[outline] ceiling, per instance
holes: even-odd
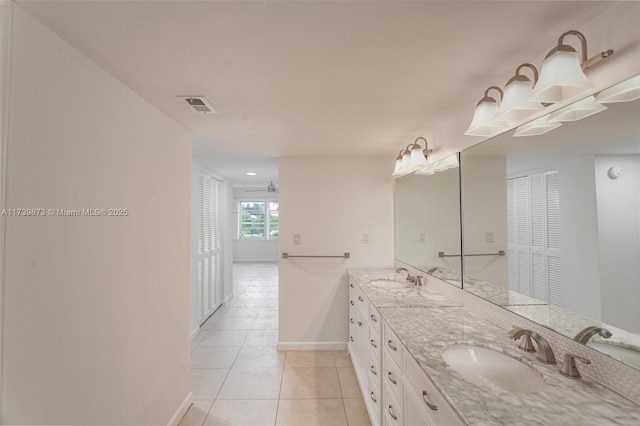
[[[456,114],[471,114],[485,87],[508,80],[518,64],[530,61],[552,48],[561,32],[581,26],[609,6],[611,2],[588,2],[386,1],[115,1],[21,0],[17,3],[69,43],[193,133],[193,159],[240,184],[277,180],[277,158],[285,156],[313,156],[355,155],[388,156],[390,171],[396,153],[417,137],[437,134],[438,126]],[[218,113],[204,115],[193,113],[178,95],[205,95]],[[258,172],[254,177],[246,176],[245,171]],[[435,145],[447,144],[436,139]]]

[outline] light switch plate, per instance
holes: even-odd
[[[293,244],[301,244],[302,242],[302,238],[301,233],[294,233],[293,236]]]

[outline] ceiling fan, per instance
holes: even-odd
[[[278,188],[277,187],[273,182],[274,181],[270,181],[270,182],[267,186],[266,190],[262,189],[250,189],[244,191],[246,192],[265,192],[274,193],[278,192]]]

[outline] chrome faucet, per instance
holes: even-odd
[[[512,330],[508,334],[513,340],[517,340],[524,336],[523,340],[519,346],[520,349],[526,352],[535,352],[531,339],[535,340],[538,348],[537,353],[537,359],[546,364],[555,364],[556,362],[554,354],[548,342],[540,335],[534,331],[529,330],[514,326]]]
[[[416,278],[408,269],[403,267],[400,267],[396,269],[396,273],[399,273],[403,271],[407,273],[407,277],[406,280],[412,283],[414,283],[416,282]]]
[[[437,266],[430,269],[429,269],[427,273],[431,275],[435,272],[443,273],[439,266],[438,268]]]
[[[591,326],[587,327],[581,331],[575,336],[574,340],[579,343],[586,345],[590,338],[597,334],[604,338],[609,338],[613,335],[610,331],[602,327]]]

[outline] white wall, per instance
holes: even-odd
[[[601,297],[602,307],[602,321],[632,332],[640,332],[640,266],[639,262],[640,256],[640,155],[604,155],[595,157],[595,175],[600,256],[600,278],[602,285]],[[613,180],[607,176],[608,169],[614,166],[622,167],[622,174],[620,178]]]
[[[191,145],[190,134],[19,9],[15,8],[11,84],[7,206],[11,208],[129,208],[128,217],[7,217],[4,301],[2,423],[10,424],[166,424],[190,393],[189,312],[189,213]]]
[[[262,239],[241,239],[237,238],[238,232],[238,202],[242,200],[259,200],[264,199],[277,200],[279,197],[279,193],[270,193],[264,190],[267,184],[262,186],[249,188],[233,188],[233,209],[234,213],[233,218],[233,231],[234,235],[233,246],[233,262],[277,262],[278,258],[278,239],[272,239],[268,240]]]
[[[464,218],[464,251],[469,254],[488,253],[496,253],[501,250],[507,251],[507,187],[506,158],[502,156],[480,156],[466,155],[462,153],[462,179]],[[508,272],[507,256],[465,257],[465,276],[489,282],[508,289]],[[486,242],[486,232],[493,232],[493,242]]]
[[[393,194],[391,172],[393,168],[392,159],[385,158],[331,157],[291,157],[279,159],[280,206],[280,251],[292,254],[321,255],[339,255],[345,252],[351,252],[351,259],[280,259],[279,265],[279,340],[281,348],[318,347],[323,348],[339,347],[347,348],[348,286],[347,269],[361,267],[392,268],[394,255],[393,228]],[[292,244],[292,233],[302,233],[302,244]],[[362,233],[369,233],[369,244],[362,244]]]
[[[223,242],[223,252],[222,256],[223,268],[222,278],[223,282],[222,290],[223,292],[221,301],[225,301],[233,297],[233,275],[232,240],[233,236],[232,217],[233,201],[232,203],[233,190],[231,182],[220,175],[195,162],[192,163],[191,184],[191,279],[190,294],[191,306],[190,327],[192,338],[196,335],[199,330],[199,326],[200,308],[197,296],[200,290],[197,279],[197,263],[196,259],[197,249],[197,202],[198,180],[200,173],[205,174],[219,181],[223,182],[222,206],[221,210],[222,214]]]

